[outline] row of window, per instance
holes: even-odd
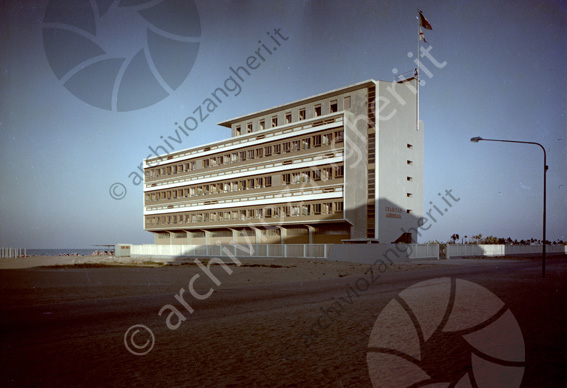
[[[303,216],[330,215],[343,212],[343,202],[325,202],[321,203],[304,203],[295,205],[273,206],[227,211],[195,212],[178,215],[170,215],[146,216],[146,227],[182,224],[191,224],[224,221],[243,221],[255,219],[264,220],[262,219],[299,217]]]
[[[180,198],[185,198],[215,194],[234,192],[272,187],[273,175],[262,176],[217,183],[192,186],[184,188],[165,190],[150,193],[146,193],[145,197],[146,203],[163,201]],[[344,165],[337,165],[330,167],[314,167],[307,169],[281,174],[281,185],[299,184],[317,181],[326,181],[334,179],[341,179],[344,175]]]
[[[289,141],[266,145],[265,146],[228,153],[223,155],[219,155],[173,165],[153,168],[146,171],[146,179],[156,178],[171,175],[197,170],[201,168],[205,168],[214,167],[267,157],[306,150],[323,146],[329,146],[344,142],[344,130],[338,131],[331,131],[324,133],[309,136]]]
[[[268,121],[265,119],[260,119],[258,123],[258,130],[263,130],[269,128],[275,128],[280,124],[278,115],[272,115]],[[250,133],[254,132],[253,122],[248,122],[246,125],[246,129],[243,133],[242,126],[239,125],[235,127],[235,132],[236,136],[246,133]],[[323,115],[322,104],[317,104],[313,106],[312,117],[318,117]],[[324,114],[329,114],[338,112],[338,100],[330,100],[329,111]],[[307,112],[306,108],[300,108],[298,112],[297,118],[298,122],[307,119]],[[291,111],[284,113],[284,124],[291,124],[293,121],[293,116]],[[346,96],[344,99],[344,109],[350,109],[350,96]],[[271,124],[269,127],[265,124]]]

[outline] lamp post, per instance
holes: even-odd
[[[470,141],[476,143],[480,141],[484,141],[503,142],[510,143],[531,144],[539,146],[543,150],[544,156],[544,164],[543,187],[543,236],[542,259],[542,278],[545,278],[546,252],[546,174],[548,167],[546,163],[546,152],[544,147],[540,144],[536,142],[515,141],[509,140],[487,139],[480,137],[474,137],[470,139]]]

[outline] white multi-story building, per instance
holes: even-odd
[[[156,244],[193,244],[202,245],[237,243],[335,243],[358,241],[390,243],[396,241],[417,241],[417,221],[423,214],[423,156],[424,142],[423,127],[418,126],[415,88],[417,82],[414,78],[401,82],[367,81],[219,123],[232,131],[229,139],[144,160],[144,229],[154,234]]]

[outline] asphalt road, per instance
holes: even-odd
[[[154,286],[156,277],[165,276],[159,269],[120,268],[66,271],[69,283],[59,283],[58,272],[35,269],[0,271],[0,385],[4,387],[126,386],[213,387],[372,387],[367,360],[369,341],[375,321],[401,292],[421,282],[447,277],[451,286],[471,282],[488,291],[503,304],[499,316],[509,309],[521,331],[525,360],[500,365],[522,369],[520,377],[522,387],[567,387],[567,258],[552,258],[548,262],[546,279],[541,279],[541,266],[539,261],[488,262],[484,264],[443,266],[404,272],[393,272],[375,267],[366,273],[333,279],[232,288],[216,287],[212,295],[199,301],[186,291],[183,300],[194,312],[189,312],[175,296],[180,288],[188,286],[177,279],[170,285]],[[437,373],[436,378],[455,378],[451,371],[455,358],[459,358],[459,367],[469,370],[475,366],[462,364],[461,354],[438,349],[429,356],[428,373]],[[150,349],[142,347],[152,336],[141,330],[129,347],[139,353],[149,350],[146,355],[134,355],[125,347],[125,332],[135,324],[143,324],[152,331],[155,341]],[[136,279],[131,289],[118,292],[105,291],[105,280],[108,276]],[[461,291],[461,299],[451,299],[455,306],[474,298],[479,316],[491,297],[478,295],[466,288]],[[69,284],[86,277],[99,286],[80,290]],[[404,372],[404,365],[385,364],[392,378]],[[401,330],[396,317],[390,317],[391,330]],[[488,386],[478,376],[473,385]],[[465,346],[453,336],[450,341],[456,346]],[[169,323],[178,327],[168,329],[166,317],[171,312]],[[56,292],[67,287],[71,296]],[[167,304],[176,308],[166,308],[161,316],[157,313]],[[452,347],[446,338],[439,346]],[[438,295],[429,290],[423,295]]]

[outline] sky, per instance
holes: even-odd
[[[543,153],[538,146],[489,142],[471,143],[470,137],[540,142],[547,150],[547,240],[567,239],[567,1],[553,0],[403,1],[196,1],[176,10],[170,1],[123,0],[120,8],[111,0],[73,0],[70,8],[65,0],[0,0],[0,245],[24,248],[88,248],[96,244],[153,243],[152,234],[143,230],[143,186],[135,179],[138,166],[167,136],[175,136],[176,123],[183,121],[232,75],[230,68],[241,66],[263,44],[275,45],[272,36],[278,37],[280,45],[180,143],[173,146],[178,150],[224,139],[231,135],[219,122],[366,80],[393,80],[393,68],[403,73],[416,67],[409,55],[417,50],[417,8],[421,9],[434,30],[424,30],[430,53],[443,68],[426,61],[430,72],[420,90],[420,117],[425,126],[424,211],[428,210],[447,189],[460,200],[419,238],[420,242],[449,240],[451,234],[509,237],[517,240],[542,237]],[[144,56],[135,57],[140,48],[156,49],[154,73],[172,75],[158,80],[161,88],[119,66],[127,57],[133,69],[143,70]],[[91,60],[73,68],[73,59],[102,48],[107,59],[104,63]],[[123,87],[113,89],[107,74],[119,74]],[[148,83],[147,93],[137,93],[135,86]],[[84,11],[78,17],[73,6]]]

